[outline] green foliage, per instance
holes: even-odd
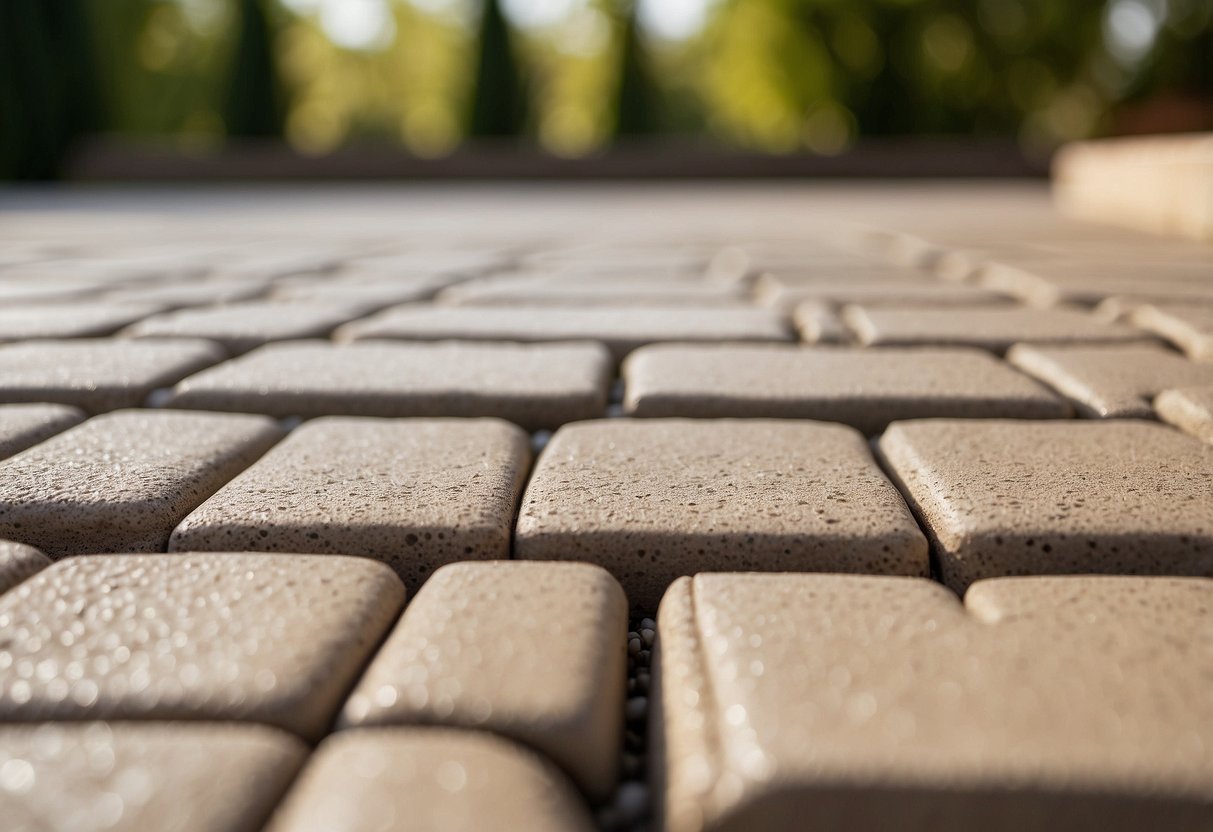
[[[622,25],[622,40],[618,88],[615,110],[617,115],[614,135],[623,137],[649,135],[659,132],[659,119],[654,85],[649,73],[648,59],[636,17],[635,3],[627,9]]]
[[[526,90],[511,43],[510,33],[498,0],[484,0],[478,39],[479,47],[469,122],[469,135],[476,137],[508,137],[522,135],[528,110]]]
[[[239,137],[278,137],[282,135],[285,113],[283,88],[276,67],[271,26],[261,0],[240,0],[239,33],[223,108],[223,118],[228,135]]]

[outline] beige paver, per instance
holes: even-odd
[[[173,528],[193,509],[263,453],[282,435],[274,421],[261,416],[154,411],[118,411],[96,417],[0,463],[0,537],[35,545],[53,557],[98,552],[135,551],[163,551]]]
[[[0,539],[0,593],[3,593],[25,580],[50,564],[50,559],[41,552],[33,547]]]
[[[1209,264],[1137,264],[1126,258],[1127,262],[1093,262],[1081,260],[1044,261],[1027,266],[989,262],[981,269],[978,279],[982,286],[1011,294],[1037,306],[1050,306],[1067,303],[1093,305],[1113,296],[1163,297],[1176,301],[1188,299],[1207,300],[1213,290]]]
[[[92,830],[182,832],[257,832],[305,760],[307,747],[289,734],[258,726],[105,723],[51,724],[0,727],[0,770],[8,773],[0,790],[0,812],[9,830]]]
[[[1207,442],[1213,443],[1213,385],[1203,387],[1183,388],[1164,391],[1154,400],[1155,409],[1162,419]]]
[[[509,558],[512,524],[530,457],[529,438],[520,428],[500,420],[412,419],[397,420],[329,417],[307,423],[191,513],[174,531],[168,547],[174,551],[258,551],[339,553],[376,558],[392,566],[408,586],[417,586],[443,564],[459,560]]]
[[[1159,344],[1063,346],[1018,345],[1008,352],[1007,361],[1046,383],[1071,400],[1083,415],[1104,418],[1153,418],[1152,398],[1163,390],[1172,387],[1205,384],[1213,385],[1213,365],[1193,362]]]
[[[325,415],[501,417],[530,429],[553,428],[565,422],[595,417],[605,410],[612,362],[603,346],[587,342],[537,345],[448,343],[427,344],[365,343],[337,346],[317,341],[271,345],[186,379],[177,386],[169,402],[174,407],[267,413],[271,415],[311,417]]]
[[[50,402],[73,405],[94,413],[142,405],[153,390],[168,387],[190,374],[224,360],[223,350],[212,342],[196,339],[159,340],[142,342],[110,338],[42,341],[0,345],[0,402]]]
[[[798,304],[793,313],[793,321],[802,341],[817,344],[829,344],[844,343],[851,340],[851,334],[843,324],[836,309],[827,304],[811,301]]]
[[[1191,304],[1148,305],[1134,310],[1129,319],[1136,325],[1173,343],[1194,359],[1213,362],[1213,305]],[[1213,295],[1213,287],[1208,292]]]
[[[325,337],[339,325],[359,316],[360,310],[331,303],[251,301],[217,307],[183,309],[149,317],[123,330],[123,334],[132,337],[187,337],[204,338],[220,343],[231,353],[241,353],[273,341]]]
[[[812,348],[776,345],[686,346],[656,345],[636,350],[623,365],[626,384],[624,407],[631,415],[649,417],[777,417],[814,419],[847,423],[869,435],[879,432],[892,420],[925,417],[956,417],[1063,418],[1070,413],[1068,406],[1044,388],[987,353],[963,348],[884,349],[880,348]]]
[[[108,335],[134,322],[160,311],[164,307],[157,305],[89,301],[76,303],[20,304],[0,306],[0,342],[45,339],[96,337]]]
[[[658,624],[656,761],[664,796],[666,830],[788,830],[813,824],[859,832],[893,829],[947,832],[1049,828],[1104,830],[1204,830],[1213,824],[1213,699],[1205,695],[1213,654],[1207,646],[1213,634],[1213,582],[1200,579],[1097,577],[1018,578],[983,582],[971,588],[963,603],[937,583],[905,578],[823,575],[702,575],[675,583],[663,602]]]
[[[601,341],[618,360],[634,349],[648,343],[668,341],[785,341],[793,339],[785,317],[771,310],[754,308],[685,308],[623,307],[575,308],[543,306],[475,307],[423,306],[401,306],[340,328],[335,336],[340,340],[378,339],[431,340],[454,339],[532,342],[582,340]]]
[[[167,282],[138,285],[111,290],[106,295],[107,300],[156,304],[163,309],[218,305],[250,300],[266,292],[266,283],[248,278],[236,280],[192,280],[188,282]]]
[[[90,720],[252,722],[280,727],[313,741],[323,735],[344,697],[404,603],[405,588],[388,567],[368,559],[335,555],[211,554],[95,555],[59,561],[0,597],[0,625],[8,636],[4,652],[11,659],[0,668],[0,721]]]
[[[490,829],[542,832],[592,832],[595,827],[585,805],[569,782],[553,765],[521,746],[484,732],[431,728],[409,728],[342,732],[327,739],[317,751],[268,828],[269,832],[357,832],[382,829],[410,831],[479,832]]]
[[[0,405],[0,458],[10,456],[44,440],[83,421],[86,414],[76,408],[59,404],[28,403]]]
[[[1006,575],[1084,573],[1213,575],[1213,503],[1208,498],[1213,479],[1213,449],[1159,424],[1132,421],[1058,422],[934,420],[891,424],[878,446],[930,534],[943,581],[959,591],[975,580]]]
[[[849,304],[884,306],[951,306],[996,305],[1012,303],[1007,296],[988,289],[934,280],[921,276],[916,279],[906,277],[900,278],[856,280],[850,277],[804,281],[770,278],[757,284],[758,297],[766,305],[788,311],[805,302],[819,302],[839,306]]]
[[[1102,321],[1089,313],[1061,308],[1039,309],[1024,307],[966,307],[962,309],[936,307],[896,308],[851,306],[844,309],[843,318],[862,344],[888,346],[956,345],[978,347],[1001,353],[1017,342],[1058,343],[1111,343],[1147,340],[1148,336],[1133,327]]]
[[[443,291],[439,297],[440,302],[458,305],[491,306],[539,305],[544,306],[589,306],[602,305],[695,307],[700,306],[733,306],[745,303],[745,287],[734,281],[713,280],[670,276],[612,277],[593,279],[575,279],[557,274],[548,276],[529,275],[517,277],[490,278],[462,284]]]
[[[343,725],[428,724],[477,728],[515,739],[536,749],[561,766],[595,801],[607,798],[616,781],[623,725],[628,607],[622,588],[605,570],[586,563],[487,562],[444,565],[419,592],[343,708]]]
[[[707,570],[828,571],[923,575],[927,572],[927,544],[899,494],[876,465],[860,432],[846,426],[807,421],[662,419],[639,421],[596,421],[565,426],[556,433],[540,457],[524,496],[516,528],[514,553],[519,559],[587,561],[605,566],[622,583],[634,605],[653,610],[665,588],[678,576]]]
[[[429,299],[451,281],[445,278],[415,279],[403,281],[372,281],[364,282],[328,277],[306,282],[301,280],[274,290],[273,298],[285,301],[318,304],[336,304],[342,307],[368,311],[404,303]]]

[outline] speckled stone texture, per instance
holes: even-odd
[[[0,598],[0,630],[8,634],[4,654],[10,659],[0,667],[0,722],[98,719],[132,721],[194,720],[269,724],[314,741],[324,734],[347,691],[404,604],[405,588],[389,568],[368,559],[328,556],[211,553],[170,555],[101,555],[72,558],[52,565]]]
[[[456,307],[414,305],[398,307],[338,329],[337,340],[354,340],[380,338],[429,341],[449,339],[527,342],[590,340],[603,343],[617,360],[638,347],[648,343],[678,341],[792,341],[792,332],[783,316],[769,309],[731,308],[722,309],[704,308],[616,307],[568,308],[546,306]]]
[[[169,403],[175,407],[267,413],[271,415],[312,417],[325,415],[501,417],[530,429],[554,428],[565,422],[596,417],[606,409],[611,361],[603,346],[587,342],[543,345],[446,343],[430,344],[365,343],[337,346],[319,342],[270,345],[189,378],[177,386]]]
[[[1160,345],[1138,344],[1134,345],[1067,346],[1018,345],[1008,352],[1007,358],[1009,362],[1046,383],[1071,400],[1083,416],[1105,418],[1154,418],[1151,402],[1155,395],[1168,388],[1204,384],[1213,385],[1213,364],[1194,362]]]
[[[207,339],[219,343],[231,354],[242,353],[272,341],[312,338],[325,336],[341,324],[351,320],[361,314],[359,310],[331,303],[251,301],[217,307],[184,309],[148,317],[123,331],[123,335],[140,338],[190,337]]]
[[[429,724],[488,730],[531,746],[561,766],[594,801],[606,798],[616,782],[623,726],[628,605],[621,587],[604,569],[587,564],[506,561],[482,564],[460,563],[441,568],[416,596],[346,704],[341,720],[342,725]]]
[[[30,546],[0,539],[0,593],[3,593],[40,571],[52,562],[45,554]]]
[[[118,411],[96,417],[0,463],[0,537],[35,545],[53,557],[100,552],[137,551],[163,551],[175,526],[216,490],[263,454],[283,433],[273,420],[258,416],[160,411]]]
[[[270,825],[267,832],[362,832],[366,830],[442,830],[446,832],[483,832],[495,829],[534,832],[593,832],[595,825],[578,793],[554,766],[521,746],[484,732],[430,728],[343,732],[326,740],[314,755]]]
[[[662,419],[643,421],[595,421],[566,426],[557,432],[541,455],[524,496],[516,528],[514,554],[519,559],[588,561],[604,566],[621,582],[635,607],[654,610],[664,590],[677,576],[715,570],[868,572],[919,576],[927,574],[927,543],[898,492],[878,469],[861,434],[846,426],[807,421]]]
[[[288,734],[258,726],[106,723],[56,724],[0,727],[0,813],[8,830],[111,830],[118,832],[257,832],[305,760],[307,750],[303,743]]]
[[[930,535],[942,581],[959,592],[975,580],[1011,575],[1085,573],[1213,575],[1213,448],[1159,424],[1129,421],[1055,422],[927,420],[892,424],[879,441],[879,448]]]
[[[374,558],[390,565],[409,586],[419,586],[437,567],[454,561],[509,558],[512,523],[530,459],[529,437],[516,426],[497,420],[393,420],[329,417],[306,423],[195,510],[173,532],[168,548],[173,551],[263,551],[349,554]]]
[[[1025,307],[969,307],[962,309],[942,307],[888,308],[850,306],[843,310],[844,321],[862,344],[884,346],[971,346],[1001,353],[1017,342],[1054,343],[1111,343],[1148,340],[1148,336],[1139,330],[1125,325],[1105,322],[1086,312],[1060,308],[1036,309]]]
[[[1205,387],[1176,389],[1164,391],[1153,402],[1160,418],[1209,443],[1213,443],[1213,385]]]
[[[106,304],[96,301],[74,303],[53,303],[41,305],[25,304],[0,306],[0,342],[30,340],[104,336],[110,334],[131,323],[158,312],[164,307],[158,305],[113,303]]]
[[[939,584],[914,579],[828,575],[704,575],[676,582],[662,603],[658,625],[654,740],[668,832],[788,830],[806,826],[872,832],[890,830],[1019,832],[1026,829],[1109,830],[1206,830],[1213,826],[1213,698],[1206,695],[1213,664],[1213,582],[1201,579],[1077,577],[1003,579],[974,585],[963,603]]]
[[[775,417],[814,419],[846,423],[869,435],[878,433],[892,420],[925,417],[962,417],[1063,418],[1071,413],[1069,407],[1043,387],[983,351],[962,348],[938,349],[814,348],[774,345],[655,345],[638,350],[625,361],[623,372],[627,384],[623,406],[630,415],[647,417]]]
[[[1138,308],[1131,313],[1130,318],[1135,325],[1154,333],[1179,347],[1192,358],[1203,361],[1213,361],[1213,306],[1190,304],[1169,304],[1165,305],[1149,305]],[[1205,287],[1206,299],[1213,293],[1213,288]]]
[[[76,408],[65,405],[28,403],[0,405],[0,459],[13,455],[81,422],[87,415]]]
[[[51,402],[72,405],[94,413],[142,405],[153,390],[169,386],[192,373],[223,360],[225,353],[216,345],[205,340],[189,339],[139,342],[117,339],[81,339],[72,341],[29,342],[0,346],[0,402]]]

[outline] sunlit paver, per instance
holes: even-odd
[[[112,830],[116,832],[258,832],[307,756],[306,745],[289,734],[258,726],[108,723],[97,722],[80,724],[60,723],[0,727],[0,771],[7,772],[0,794],[0,814],[9,830]]]
[[[684,307],[737,305],[744,303],[744,287],[735,282],[671,276],[619,277],[592,279],[572,279],[558,274],[546,277],[533,275],[484,279],[459,285],[445,291],[438,297],[441,302],[459,305],[480,306],[549,305],[553,306],[646,305]]]
[[[1194,359],[1213,362],[1213,305],[1197,304],[1168,305],[1145,305],[1129,315],[1133,323],[1173,343]],[[1213,279],[1211,279],[1210,288],[1206,289],[1205,299],[1213,294]]]
[[[163,307],[159,305],[131,303],[104,303],[96,301],[82,301],[77,303],[19,304],[0,304],[0,342],[45,339],[94,337],[108,335],[127,325],[160,311]]]
[[[52,565],[0,597],[0,626],[7,635],[4,664],[0,668],[0,721],[89,720],[151,721],[182,720],[255,722],[279,727],[314,741],[323,735],[346,693],[404,603],[405,588],[389,568],[368,559],[324,555],[216,554],[97,555],[71,558]]]
[[[927,574],[927,544],[901,497],[874,462],[862,434],[846,426],[807,421],[662,419],[639,421],[608,420],[568,425],[556,433],[539,459],[524,497],[516,528],[514,554],[520,559],[589,561],[604,566],[620,580],[634,605],[652,611],[669,583],[679,576],[708,570],[825,571],[918,575]]]
[[[241,353],[270,342],[326,336],[339,325],[361,315],[360,310],[333,303],[251,301],[242,303],[213,307],[183,309],[149,317],[124,330],[123,334],[132,337],[179,337],[203,338],[217,342],[233,353]]]
[[[1168,298],[1173,301],[1192,300],[1207,300],[1213,287],[1213,267],[1209,263],[1147,264],[1128,262],[1098,262],[1064,260],[1060,262],[1046,261],[1025,266],[997,263],[988,264],[981,269],[978,278],[980,285],[1016,296],[1036,306],[1053,306],[1059,304],[1093,305],[1113,296]]]
[[[50,564],[50,559],[37,549],[23,544],[0,540],[0,594],[7,591]]]
[[[973,585],[962,603],[943,586],[923,580],[863,576],[715,574],[682,579],[666,595],[659,615],[656,756],[668,832],[798,829],[811,824],[861,832],[895,829],[949,832],[981,828],[1008,832],[1063,823],[1067,829],[1134,829],[1203,830],[1213,825],[1213,699],[1205,694],[1213,663],[1212,581],[1189,578],[1061,577],[992,580]]]
[[[960,591],[976,580],[1007,575],[1089,573],[1213,575],[1213,448],[1159,424],[1132,421],[1038,422],[999,420],[929,420],[891,424],[878,446],[930,533],[943,582]]]
[[[53,557],[98,552],[137,551],[164,551],[173,528],[191,511],[269,448],[282,434],[273,420],[259,416],[153,411],[118,411],[96,417],[0,463],[0,537],[34,545]]]
[[[342,722],[347,726],[426,724],[467,727],[494,732],[533,747],[561,766],[594,800],[607,797],[616,780],[623,726],[628,604],[621,587],[605,570],[588,564],[507,561],[481,564],[461,563],[443,567],[418,593],[344,707]]]
[[[530,456],[529,437],[518,427],[498,420],[326,418],[308,422],[192,512],[174,531],[168,547],[175,551],[257,551],[335,553],[371,557],[389,564],[409,586],[418,586],[441,565],[460,560],[508,559],[511,530]]]
[[[1213,385],[1202,387],[1183,388],[1164,391],[1154,401],[1156,411],[1162,419],[1209,443],[1213,443]]]
[[[17,453],[83,421],[86,414],[76,408],[67,405],[30,403],[0,405],[0,459]],[[0,356],[4,350],[0,348]]]
[[[762,302],[775,308],[789,310],[804,302],[812,301],[835,305],[856,304],[886,306],[958,306],[1007,304],[1011,302],[1006,296],[988,289],[930,279],[918,272],[916,277],[901,277],[857,279],[846,274],[832,279],[826,276],[801,280],[785,277],[765,276],[757,285],[757,293]]]

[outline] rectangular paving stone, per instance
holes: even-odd
[[[1202,579],[1083,577],[1001,579],[974,584],[962,602],[933,581],[873,576],[712,574],[680,579],[663,599],[658,622],[654,749],[661,826],[671,832],[799,829],[808,825],[867,832],[889,830],[1018,832],[1027,829],[1204,831],[1213,822],[1213,698],[1205,695],[1213,654],[1202,647],[1212,635],[1213,582]]]
[[[306,423],[186,517],[171,535],[169,551],[265,551],[350,554],[374,558],[390,565],[409,586],[418,586],[440,566],[458,560],[509,558],[512,524],[530,459],[529,437],[518,427],[500,420],[414,419],[396,420],[328,417]]]
[[[125,336],[139,338],[204,338],[219,343],[232,354],[239,354],[273,341],[325,337],[338,326],[359,316],[362,310],[330,303],[286,303],[266,300],[212,307],[183,309],[149,317],[122,331]]]
[[[307,746],[288,734],[258,726],[98,723],[54,723],[0,727],[0,769],[10,773],[0,791],[0,810],[7,828],[17,830],[111,830],[117,832],[172,829],[178,832],[257,832],[306,760]]]
[[[222,348],[212,342],[196,339],[137,341],[121,339],[76,339],[32,342],[0,345],[0,402],[50,402],[72,405],[93,413],[142,405],[154,390],[168,387],[190,374],[224,360]]]
[[[1038,384],[983,351],[961,348],[884,349],[880,348],[815,348],[775,345],[686,346],[654,345],[635,351],[624,363],[625,392],[624,405],[627,414],[644,417],[777,417],[843,422],[869,435],[880,432],[890,421],[909,418],[952,417],[1064,418],[1071,413],[1067,405]]]
[[[1213,449],[1159,424],[1132,421],[1060,422],[931,420],[894,423],[879,440],[879,449],[929,534],[943,581],[958,592],[976,580],[1011,575],[1079,573],[1213,575],[1213,502],[1208,499],[1213,482]]]
[[[282,434],[275,422],[262,416],[127,410],[101,415],[0,462],[0,537],[34,545],[54,557],[101,552],[165,550],[172,530],[184,517],[269,448]]]
[[[882,306],[947,306],[1004,305],[1011,302],[1005,295],[975,286],[961,285],[930,279],[926,277],[854,280],[849,277],[840,277],[836,279],[816,279],[811,282],[793,282],[776,278],[757,283],[757,296],[762,303],[777,309],[790,310],[802,303],[810,301],[825,303],[836,306],[855,304]]]
[[[439,302],[457,305],[480,306],[515,306],[519,305],[564,306],[660,306],[691,307],[737,306],[746,304],[745,287],[735,282],[686,277],[657,276],[572,279],[558,275],[525,275],[517,277],[492,277],[465,283],[445,290],[439,296]]]
[[[81,338],[110,335],[125,326],[160,311],[163,307],[159,305],[118,303],[104,303],[97,301],[78,303],[21,304],[0,306],[0,342],[42,339]]]
[[[641,421],[609,420],[567,425],[558,431],[540,456],[525,493],[516,527],[514,554],[518,559],[586,561],[604,566],[621,582],[634,606],[654,610],[664,590],[678,576],[709,570],[826,571],[926,575],[928,546],[899,494],[877,467],[861,434],[847,426],[806,421],[661,419]]]
[[[1094,305],[1112,296],[1141,296],[1170,298],[1175,301],[1190,299],[1198,300],[1207,299],[1213,291],[1213,280],[1210,276],[1211,267],[1208,263],[1171,265],[1099,262],[1080,261],[1036,262],[1031,267],[989,262],[981,270],[978,277],[979,284],[987,288],[1008,293],[1036,306],[1053,306],[1059,304]]]
[[[112,301],[155,304],[164,310],[235,303],[253,299],[265,293],[267,283],[251,279],[233,280],[192,280],[188,282],[161,282],[124,287],[107,292],[106,299]]]
[[[836,309],[826,304],[808,300],[796,306],[793,315],[793,322],[803,342],[815,344],[830,344],[845,343],[851,341],[851,333],[843,324]]]
[[[0,459],[15,454],[81,422],[86,418],[86,414],[77,408],[59,404],[30,403],[0,405]]]
[[[266,832],[349,832],[382,828],[452,832],[483,832],[487,829],[524,830],[531,832],[593,832],[596,828],[584,802],[557,768],[530,750],[487,732],[430,728],[384,729],[337,733],[321,743]]]
[[[1213,385],[1202,387],[1183,388],[1163,391],[1154,401],[1155,408],[1160,418],[1209,443],[1213,443]]]
[[[1194,362],[1160,345],[1041,346],[1024,344],[1013,347],[1006,356],[1009,362],[1049,385],[1072,401],[1082,415],[1101,418],[1154,418],[1151,399],[1168,387],[1213,384],[1213,365]]]
[[[1129,317],[1133,324],[1157,335],[1174,344],[1195,360],[1213,361],[1213,305],[1189,304],[1168,304],[1164,305],[1148,305],[1134,310]],[[1209,292],[1213,293],[1213,283]]]
[[[608,798],[617,779],[623,730],[629,604],[620,586],[605,570],[589,564],[500,561],[489,563],[459,563],[442,567],[420,590],[345,705],[339,724],[345,727],[421,724],[453,726],[489,731],[525,743],[558,764],[595,802]]]
[[[0,539],[0,594],[6,592],[50,564],[52,562],[43,553],[33,547]]]
[[[1057,308],[1039,309],[1027,307],[967,307],[963,309],[940,307],[895,308],[849,306],[843,310],[843,318],[861,344],[881,346],[971,346],[1001,353],[1017,342],[1048,343],[1116,343],[1147,340],[1148,336],[1133,327],[1101,321],[1085,312]]]
[[[793,339],[785,318],[772,310],[752,308],[690,308],[620,307],[570,308],[535,306],[481,307],[412,306],[397,307],[341,328],[336,334],[337,340],[394,339],[430,341],[449,339],[530,342],[588,340],[602,342],[619,361],[630,351],[647,343],[670,341],[787,341]]]
[[[59,561],[0,597],[0,625],[8,636],[5,651],[10,660],[0,667],[0,722],[83,721],[87,720],[250,722],[278,727],[313,741],[323,736],[343,698],[404,604],[405,589],[388,567],[368,559],[336,556],[213,553],[209,554],[96,555]]]
[[[167,403],[173,407],[265,413],[281,417],[330,415],[500,417],[532,430],[556,427],[565,422],[600,416],[606,409],[612,359],[601,345],[588,342],[532,345],[493,343],[360,343],[336,346],[322,341],[269,345],[188,378],[177,385]]]
[[[448,278],[434,277],[427,280],[387,281],[361,282],[328,277],[307,282],[300,281],[273,290],[272,299],[298,303],[321,304],[332,304],[361,311],[370,311],[399,304],[430,299],[441,289],[451,282]]]

